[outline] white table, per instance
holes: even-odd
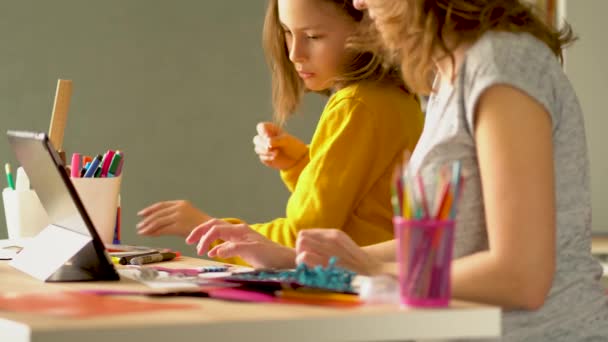
[[[76,341],[95,342],[144,341],[148,342],[241,341],[379,341],[489,337],[500,336],[500,326],[501,312],[499,308],[455,301],[446,309],[414,309],[402,308],[396,305],[367,305],[354,308],[333,308],[305,305],[239,303],[216,300],[183,297],[179,298],[141,298],[141,300],[158,300],[175,303],[195,303],[196,309],[177,311],[157,311],[152,313],[98,317],[89,319],[73,319],[9,312],[0,312],[0,342],[63,342]],[[56,291],[86,289],[110,289],[133,290],[142,289],[143,285],[131,280],[123,279],[119,282],[63,283],[43,283],[10,267],[6,261],[0,261],[0,292]],[[185,267],[205,264],[210,262],[191,258],[183,258],[183,260],[162,264],[167,267]]]

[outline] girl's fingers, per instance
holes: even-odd
[[[268,142],[268,138],[263,136],[258,135],[253,138],[253,142],[256,149],[257,150],[258,149],[266,151],[268,150],[269,143]]]
[[[271,153],[268,149],[261,147],[256,146],[254,149],[255,153],[261,156],[262,155],[264,155],[271,154]]]
[[[261,122],[256,125],[256,130],[259,135],[264,136],[274,136],[280,133],[280,128],[276,125],[274,123],[268,122]]]
[[[270,152],[272,153],[268,153],[260,154],[259,156],[260,160],[265,161],[273,161],[276,157],[277,153],[275,152]]]
[[[242,240],[244,236],[248,231],[248,230],[240,228],[242,225],[235,225],[224,222],[221,224],[217,224],[210,227],[206,233],[201,237],[199,242],[197,246],[197,250],[200,256],[201,255],[208,252],[210,247],[212,243],[218,240],[231,241],[237,241]]]
[[[330,257],[334,256],[338,258],[338,263],[345,264],[349,264],[361,262],[360,256],[363,252],[358,245],[348,238],[346,234],[339,230],[335,229],[309,229],[300,231],[296,243],[296,251],[298,254],[305,253],[311,253],[318,258],[322,258],[322,263],[326,264]]]
[[[213,257],[225,258],[223,259],[235,257],[239,255],[236,252],[236,243],[235,243],[231,241],[227,241],[213,248],[215,251],[215,256]],[[211,258],[212,257],[210,253],[208,254]]]
[[[217,257],[227,259],[227,258],[240,257],[244,258],[249,263],[248,256],[252,254],[256,254],[256,252],[253,248],[260,245],[253,242],[239,242],[229,241],[216,246],[212,250],[215,250],[214,256],[211,255],[211,251],[208,255],[211,257]]]
[[[307,251],[318,250],[319,244],[315,236],[313,235],[307,234],[303,234],[303,231],[301,231],[298,236],[297,240],[296,241],[296,253],[307,252]]]
[[[141,210],[136,214],[139,216],[147,216],[152,213],[164,208],[166,208],[173,205],[173,201],[165,201],[161,202],[158,202],[145,208]]]
[[[175,223],[169,218],[162,218],[158,220],[147,226],[143,227],[137,231],[139,235],[150,236],[156,236],[161,235],[160,233],[164,230],[172,226]]]
[[[326,237],[323,241],[330,246],[333,250],[332,256],[336,256],[338,259],[338,264],[345,265],[356,265],[360,266],[366,263],[365,252],[347,235],[342,231],[335,229],[327,230]]]
[[[338,265],[362,274],[369,274],[375,271],[374,263],[371,257],[349,237],[343,231],[335,229],[313,229],[302,231],[298,234],[297,246],[300,246],[297,250],[298,254],[306,253],[307,256],[300,257],[306,259],[308,265],[321,264],[326,265],[330,257],[334,256],[338,258]]]
[[[148,228],[148,226],[152,225],[157,221],[161,220],[165,221],[168,219],[175,219],[175,208],[172,206],[166,206],[168,207],[163,207],[155,211],[151,212],[146,216],[144,220],[139,222],[136,227],[139,230]]]
[[[367,5],[366,0],[354,0],[353,3],[354,7],[358,10],[363,10],[367,8]]]
[[[284,147],[284,146],[289,144],[289,140],[290,136],[286,134],[285,134],[274,137],[270,137],[267,142],[268,146],[271,148],[275,148]]]
[[[225,242],[215,246],[211,249],[208,251],[207,256],[211,258],[215,258],[219,257],[218,254],[218,250],[222,248],[227,242]],[[197,252],[198,254],[198,251]]]
[[[296,257],[296,264],[300,264],[303,263],[310,267],[313,267],[318,265],[325,266],[326,266],[328,262],[328,258],[311,251],[307,251],[299,253],[298,253]]]
[[[203,235],[205,235],[209,229],[215,225],[221,224],[225,224],[226,222],[219,219],[214,218],[205,222],[194,228],[186,238],[185,242],[190,245],[195,243],[199,241]]]
[[[331,240],[331,236],[329,236],[329,229],[307,229],[299,231],[296,243],[296,251],[308,251],[315,250],[319,251],[328,250],[330,251],[334,249],[333,243]]]

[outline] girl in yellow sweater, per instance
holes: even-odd
[[[331,95],[309,146],[283,131],[276,124],[264,123],[258,124],[258,135],[254,139],[256,152],[264,164],[280,170],[281,177],[291,193],[287,205],[285,217],[252,226],[255,231],[276,242],[294,248],[298,232],[303,229],[321,227],[339,227],[359,245],[368,245],[392,239],[390,188],[393,167],[404,149],[413,150],[422,129],[423,118],[417,97],[405,89],[396,68],[381,60],[379,56],[369,51],[354,51],[348,47],[347,40],[355,34],[363,18],[363,13],[354,8],[352,0],[269,0],[264,29],[264,45],[272,73],[273,101],[277,121],[280,125],[296,110],[305,90]],[[138,213],[143,219],[137,226],[139,234],[153,236],[163,235],[200,236],[207,233],[204,223],[214,218],[184,201],[168,201],[154,204]],[[241,221],[234,219],[227,219],[234,224]]]

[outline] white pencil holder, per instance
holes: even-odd
[[[112,244],[115,232],[118,203],[118,196],[120,192],[121,182],[122,176],[109,178],[71,178],[82,202],[102,241],[106,244]]]
[[[49,225],[49,218],[38,197],[34,190],[23,190],[17,191],[6,187],[2,192],[8,235],[9,240],[33,237]]]

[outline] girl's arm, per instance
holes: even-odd
[[[551,117],[545,108],[528,95],[517,89],[509,86],[496,85],[487,89],[479,98],[475,112],[475,135],[482,186],[489,246],[489,250],[461,258],[454,262],[452,272],[454,297],[469,300],[494,304],[507,308],[534,310],[542,306],[551,286],[555,269],[556,257],[555,245],[556,235],[554,172]]]
[[[370,184],[370,168],[383,162],[388,166],[392,161],[379,160],[377,150],[379,132],[377,128],[376,115],[364,104],[356,100],[344,99],[332,106],[331,111],[324,113],[310,145],[310,160],[299,176],[298,183],[287,204],[286,217],[277,219],[267,223],[252,225],[254,229],[271,240],[294,248],[298,232],[302,229],[320,227],[333,227],[342,228],[352,214],[357,203],[366,193]],[[383,132],[387,135],[391,132]]]
[[[299,179],[300,175],[303,170],[310,162],[309,153],[307,153],[299,160],[298,160],[296,164],[290,168],[285,170],[281,170],[280,173],[281,178],[286,186],[290,192],[293,192],[296,186]]]
[[[551,286],[556,264],[555,238],[556,240],[554,173],[552,143],[552,128],[549,114],[541,105],[519,90],[506,86],[492,86],[481,95],[476,110],[475,133],[483,193],[489,246],[489,250],[477,253],[454,260],[452,268],[452,291],[455,298],[498,305],[505,308],[534,310],[542,306]],[[298,260],[312,264],[326,262],[330,256],[336,256],[345,261],[345,265],[362,274],[372,274],[381,272],[396,274],[397,268],[395,263],[396,247],[395,240],[360,248],[354,248],[346,235],[328,231],[302,231],[300,235],[297,248]]]
[[[369,256],[374,258],[381,262],[389,263],[397,261],[396,260],[397,247],[396,240],[391,240],[376,244],[363,247],[363,249]]]

